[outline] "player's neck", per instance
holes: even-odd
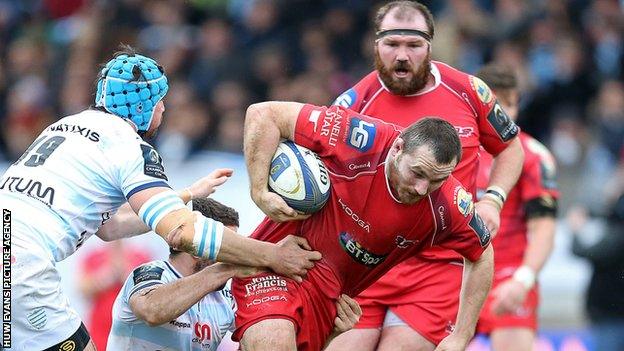
[[[188,276],[194,273],[195,260],[187,253],[180,253],[169,257],[169,261],[174,268],[183,276]]]

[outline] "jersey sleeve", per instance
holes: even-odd
[[[374,89],[376,83],[378,84],[376,71],[373,71],[363,78],[352,87],[347,90],[335,99],[332,105],[344,107],[357,112],[361,112],[364,106],[364,101],[371,93],[372,89]]]
[[[164,268],[152,263],[140,266],[133,271],[126,282],[126,303],[136,293],[141,290],[152,286],[164,284],[163,276]]]
[[[296,124],[294,136],[294,142],[315,152],[326,161],[330,160],[328,167],[334,171],[343,172],[344,164],[359,159],[372,159],[376,165],[376,156],[383,154],[387,147],[400,132],[400,129],[396,126],[371,117],[362,115],[339,106],[323,107],[311,105],[305,105],[300,112]]]
[[[142,190],[154,187],[166,187],[170,188],[164,169],[162,162],[162,158],[159,154],[152,146],[145,142],[141,141],[135,142],[118,147],[113,151],[114,155],[109,158],[118,164],[114,173],[116,176],[117,183],[127,200],[134,194]]]
[[[449,214],[450,222],[450,226],[435,237],[433,244],[455,251],[469,260],[474,261],[478,259],[491,242],[491,235],[485,224],[475,210],[473,198],[471,194],[463,188],[460,183],[453,178],[449,178],[448,183],[442,189],[440,196],[443,197],[442,203],[446,204],[445,207]]]
[[[499,104],[494,94],[484,81],[474,76],[469,76],[470,85],[471,89],[469,89],[477,117],[477,122],[479,130],[480,140],[481,145],[492,155],[497,155],[506,148],[509,142],[519,134],[519,127],[513,122]]]
[[[556,201],[559,196],[556,180],[556,166],[555,159],[546,147],[533,138],[527,138],[522,140],[525,153],[525,158],[523,170],[518,182],[518,187],[521,191],[520,195],[527,211],[527,216],[531,217],[533,215],[529,209],[534,208],[543,210],[552,206],[556,210]],[[556,211],[549,211],[551,213]]]

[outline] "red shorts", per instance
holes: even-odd
[[[492,304],[494,300],[492,293],[488,296],[481,313],[477,329],[479,333],[489,334],[494,330],[498,328],[515,327],[525,327],[533,330],[537,330],[537,312],[539,296],[537,283],[528,293],[524,303],[521,308],[513,314],[508,314],[500,316],[495,315],[492,310]],[[510,278],[518,267],[514,266],[508,267],[497,268],[494,274],[494,278],[491,292],[504,281]]]
[[[355,328],[381,328],[388,309],[392,310],[404,322],[421,335],[436,345],[452,331],[457,314],[463,269],[462,264],[445,261],[429,261],[413,258],[400,264],[392,269],[370,287],[360,294],[356,299],[362,308],[363,314]]]
[[[335,296],[324,289],[319,289],[320,284],[316,284],[311,270],[302,284],[274,273],[263,273],[252,278],[240,279],[233,279],[232,292],[237,302],[236,323],[237,328],[234,333],[232,339],[236,341],[240,340],[247,328],[265,319],[286,319],[292,321],[296,330],[297,350],[317,351],[323,347],[334,326],[334,319],[336,315]]]

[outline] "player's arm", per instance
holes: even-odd
[[[300,281],[307,270],[313,267],[313,261],[320,259],[322,255],[315,251],[308,251],[309,247],[303,238],[293,244],[278,245],[249,238],[240,235],[226,227],[221,223],[205,217],[198,213],[189,210],[175,192],[166,187],[154,187],[138,191],[127,200],[132,208],[146,224],[167,242],[170,246],[198,257],[202,257],[218,261],[257,267],[268,267],[276,272]]]
[[[294,209],[290,208],[280,196],[268,191],[268,178],[271,160],[277,148],[281,138],[294,140],[295,128],[298,116],[304,105],[296,102],[278,102],[271,101],[251,105],[247,110],[245,122],[244,141],[244,150],[247,167],[250,179],[251,197],[262,211],[275,221],[286,221],[307,218],[307,216],[300,215]]]
[[[489,292],[492,280],[494,263],[493,260],[494,256],[492,246],[488,245],[479,258],[473,262],[468,259],[464,258],[464,269],[458,313],[455,328],[452,333],[448,336],[436,347],[435,351],[458,350],[465,350],[473,336],[478,318],[483,304]]]
[[[130,308],[137,318],[144,321],[151,326],[157,326],[173,320],[183,314],[206,295],[221,288],[227,280],[235,276],[243,278],[258,274],[255,268],[217,263],[203,269],[198,272],[169,283],[153,285],[144,288],[133,293],[129,299]]]
[[[515,136],[506,148],[494,157],[488,187],[485,194],[476,205],[479,213],[485,223],[494,237],[500,225],[500,212],[508,194],[516,183],[522,171],[524,156],[524,152],[519,137]]]
[[[127,238],[145,233],[151,230],[134,212],[128,203],[120,207],[115,215],[101,226],[96,233],[99,238],[105,241],[111,241],[123,238]],[[233,173],[232,169],[223,168],[215,170],[205,177],[198,180],[189,187],[179,191],[178,194],[184,204],[195,198],[204,198],[215,192],[216,187],[224,183]]]

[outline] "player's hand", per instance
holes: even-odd
[[[312,250],[305,238],[289,235],[276,244],[276,253],[273,257],[273,261],[270,266],[273,271],[293,279],[298,282],[302,282],[308,270],[314,266],[314,261],[320,260],[322,257],[320,252]]]
[[[280,222],[296,220],[302,220],[311,216],[309,215],[301,214],[287,205],[283,198],[277,194],[266,190],[255,196],[252,195],[253,200],[262,211],[275,222]]]
[[[466,339],[459,336],[453,333],[444,338],[437,346],[434,351],[463,351],[467,348],[470,338]]]
[[[509,279],[500,284],[497,288],[492,291],[494,299],[491,307],[492,311],[495,315],[501,315],[514,313],[521,307],[525,300],[528,293],[528,291],[524,285],[512,278]]]
[[[198,180],[194,183],[188,188],[191,191],[193,198],[205,198],[215,192],[216,188],[226,182],[233,173],[233,169],[225,168],[216,169],[206,176]]]
[[[334,328],[334,333],[342,333],[347,331],[351,329],[356,325],[360,318],[362,314],[361,308],[357,302],[349,296],[342,294],[339,298],[336,303],[337,309],[337,315],[335,319]]]
[[[478,201],[475,205],[475,209],[487,227],[490,232],[492,239],[496,236],[498,230],[500,225],[500,212],[498,208],[490,201],[485,201],[481,200],[483,201]]]

